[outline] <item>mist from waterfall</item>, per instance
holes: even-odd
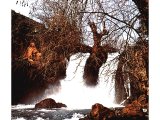
[[[116,54],[110,55],[109,56],[107,62],[101,68],[99,74],[100,78],[99,79],[99,83],[97,86],[93,87],[89,87],[84,85],[83,78],[83,74],[84,66],[86,61],[89,56],[89,54],[81,54],[81,57],[76,57],[80,54],[72,55],[68,64],[67,73],[67,77],[63,80],[61,80],[61,86],[58,91],[59,92],[54,92],[54,88],[52,88],[53,90],[53,94],[50,94],[50,96],[47,90],[46,93],[47,94],[48,94],[47,98],[52,98],[59,102],[61,102],[67,105],[68,108],[73,109],[84,109],[91,108],[92,105],[96,103],[100,103],[108,107],[111,107],[118,106],[114,104],[114,98],[115,94],[114,85],[114,77],[108,73],[112,71],[109,71],[107,72],[108,64],[110,64],[112,63],[108,61],[110,61],[118,55],[116,52]],[[117,64],[113,64],[111,69],[115,70],[114,69],[116,68]],[[105,74],[107,73],[109,74],[107,75]]]

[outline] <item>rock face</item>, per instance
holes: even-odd
[[[36,69],[37,68],[30,65],[29,65],[27,61],[21,59],[24,53],[28,46],[28,44],[31,39],[36,39],[32,36],[35,36],[35,29],[38,29],[36,30],[43,28],[43,27],[44,26],[39,23],[14,11],[12,11],[12,105],[21,104],[29,104],[34,101],[35,97],[36,98],[38,99],[42,97],[44,92],[47,87],[47,85],[43,78],[42,74],[40,74],[40,71]],[[36,43],[36,48],[37,46],[38,50],[40,45],[38,41]],[[37,77],[35,76],[36,74],[37,76]]]
[[[53,62],[53,59],[49,64],[45,64],[45,67],[44,64],[46,62],[41,62],[34,60],[34,64],[30,64],[31,62],[27,61],[29,60],[24,59],[24,54],[26,51],[31,41],[34,42],[38,51],[41,52],[43,61],[48,61],[48,57],[45,56],[44,52],[42,54],[42,47],[42,43],[38,36],[40,34],[45,30],[45,26],[42,24],[37,22],[14,11],[12,11],[12,88],[12,105],[23,104],[30,104],[44,97],[45,91],[47,89],[51,86],[51,87],[56,86],[60,86],[60,79],[61,79],[65,78],[66,72],[66,66],[65,68],[66,63],[62,60],[63,61],[59,61],[59,59],[55,62]],[[54,50],[50,52],[53,53]],[[49,40],[47,38],[47,40],[45,42]]]
[[[115,77],[115,88],[116,102],[119,104],[124,100],[128,98],[129,96],[131,99],[131,101],[133,101],[137,99],[142,95],[145,94],[146,98],[148,95],[148,90],[149,86],[148,79],[148,41],[146,40],[138,40],[133,46],[129,46],[125,51],[123,51],[119,58],[118,68],[117,69]]]
[[[35,105],[35,108],[56,108],[67,107],[65,104],[61,103],[56,103],[56,101],[50,98],[46,98],[48,99],[45,99],[41,101]]]

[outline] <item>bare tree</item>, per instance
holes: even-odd
[[[94,55],[102,52],[100,56],[106,56],[103,60],[96,56],[93,61],[97,61],[97,58],[101,60],[101,62],[97,68],[96,73],[98,74],[99,69],[103,63],[107,60],[107,55],[109,53],[112,51],[117,51],[117,49],[121,50],[126,49],[123,47],[136,42],[138,37],[142,37],[145,35],[137,30],[140,26],[139,22],[140,22],[138,17],[140,14],[138,10],[136,5],[131,1],[119,0],[108,1],[104,0],[99,1],[93,0],[85,0],[77,1],[69,0],[67,1],[63,0],[53,1],[47,0],[42,1],[37,1],[32,4],[32,8],[31,13],[32,17],[36,17],[38,19],[44,24],[46,25],[46,29],[41,38],[43,38],[43,44],[47,44],[47,47],[42,46],[44,52],[44,47],[48,50],[45,52],[52,54],[51,56],[54,56],[54,59],[58,59],[56,51],[62,50],[63,59],[68,58],[72,55],[78,52],[87,53],[87,52],[91,54],[89,58],[93,58]],[[94,80],[96,84],[98,77],[97,74]],[[86,76],[84,72],[84,78],[86,78],[87,74]],[[89,61],[86,65],[89,65],[90,59]],[[48,60],[49,57],[45,56]],[[92,76],[93,75],[87,75]]]

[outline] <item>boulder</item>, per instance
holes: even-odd
[[[142,106],[141,105],[139,101],[137,100],[133,101],[133,102],[122,109],[122,115],[125,116],[143,116]]]
[[[41,101],[35,105],[35,108],[56,108],[67,107],[65,104],[61,103],[56,103],[56,101],[50,98],[46,98],[48,99],[45,99]]]
[[[90,114],[91,114],[92,117],[96,118],[96,120],[100,120],[107,117],[108,118],[110,118],[114,116],[114,111],[110,110],[110,109],[103,106],[102,104],[97,103],[93,105],[92,104],[92,109]]]
[[[57,103],[57,108],[66,107],[67,107],[65,104],[61,103]]]
[[[81,120],[106,120],[110,118],[113,118],[115,115],[114,111],[108,108],[103,106],[102,104],[97,103],[93,105],[92,104],[92,108],[90,114],[88,115],[84,118],[80,119]]]
[[[92,104],[92,108],[89,114],[85,117],[80,119],[81,120],[148,120],[148,116],[145,116],[145,113],[143,113],[141,104],[140,104],[138,100],[136,100],[134,101],[130,104],[123,108],[118,108],[110,109],[106,107],[105,107],[101,104],[97,103],[93,105]],[[141,99],[142,101],[142,96]]]
[[[138,99],[131,102],[130,104],[126,105],[127,106],[123,108],[122,111],[122,115],[125,116],[143,116],[144,115],[143,110],[144,109],[146,109],[148,112],[148,95],[147,97],[144,93],[143,95],[141,95]]]

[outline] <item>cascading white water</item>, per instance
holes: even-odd
[[[67,77],[63,80],[61,80],[61,87],[59,91],[59,92],[52,94],[48,95],[47,98],[52,98],[59,102],[61,102],[65,104],[71,109],[80,109],[91,108],[92,105],[96,103],[100,103],[104,105],[104,106],[111,107],[118,106],[114,104],[114,97],[115,93],[114,86],[114,81],[111,75],[109,76],[107,76],[103,73],[107,72],[105,71],[107,68],[107,62],[101,68],[99,73],[100,73],[99,83],[97,86],[93,87],[88,87],[84,85],[83,78],[83,72],[85,63],[89,55],[90,54],[81,54],[84,56],[77,59],[76,58],[77,54],[75,55],[73,55],[70,59],[67,70]],[[115,57],[118,54],[113,54],[115,55],[109,55],[108,59],[107,61],[109,61],[113,59],[113,56]],[[115,69],[117,65],[116,63],[115,65],[111,66],[114,67],[111,69]]]

